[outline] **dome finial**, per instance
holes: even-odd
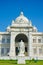
[[[20,15],[23,15],[23,12],[21,12]]]

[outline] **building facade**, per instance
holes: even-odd
[[[25,54],[24,52],[25,56],[26,57],[30,58],[43,59],[43,32],[38,32],[37,28],[34,26],[32,24],[31,20],[27,19],[24,15],[22,11],[19,16],[14,20],[13,19],[11,25],[7,27],[6,32],[0,32],[0,57],[14,57],[12,58],[18,57],[19,49],[19,42],[22,40],[24,42],[25,48]]]

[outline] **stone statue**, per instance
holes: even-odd
[[[19,44],[19,55],[23,56],[25,51],[25,46],[23,41],[21,39],[21,42]]]

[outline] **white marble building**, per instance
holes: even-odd
[[[25,47],[25,54],[24,52],[25,56],[25,57],[30,58],[32,58],[43,59],[43,32],[38,32],[36,27],[32,25],[32,24],[31,20],[27,19],[24,15],[22,11],[19,16],[14,20],[13,19],[11,25],[7,27],[6,32],[0,32],[0,57],[4,57],[5,59],[6,56],[16,58],[14,57],[18,57],[19,49],[19,45],[18,45],[21,40],[23,40]]]

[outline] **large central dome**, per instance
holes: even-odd
[[[15,21],[15,22],[24,23],[29,23],[29,20],[23,15],[23,11],[22,13],[21,11],[20,16],[17,17]]]

